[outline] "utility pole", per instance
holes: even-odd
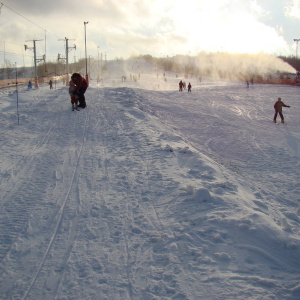
[[[17,62],[15,62],[16,72],[16,87],[17,103],[17,112],[18,124],[19,126],[19,104],[18,89],[18,73]]]
[[[3,41],[4,49],[4,64],[6,64],[6,52],[5,45],[5,41]]]
[[[300,40],[300,39],[294,39],[294,40],[296,43],[296,58],[297,60],[298,47],[298,43]]]
[[[86,68],[86,80],[89,85],[88,73],[87,64],[87,50],[86,35],[86,25],[90,22],[84,22],[84,26],[85,40],[85,52]]]
[[[97,46],[98,52],[97,68],[97,82],[101,81],[100,80],[100,75],[99,60],[99,50],[100,46]]]
[[[66,62],[66,86],[70,85],[69,84],[69,55],[68,55],[71,50],[74,49],[76,50],[76,46],[75,44],[71,47],[68,46],[68,41],[71,39],[67,39],[66,36],[64,40],[58,40],[60,41],[64,41],[66,42],[66,46],[65,53],[66,57],[65,58],[61,58],[60,54],[58,54],[58,61],[61,60],[65,60]]]
[[[32,50],[33,50],[34,54],[34,60],[35,76],[35,87],[38,88],[38,82],[37,67],[37,63],[43,61],[45,62],[45,53],[42,58],[37,58],[36,51],[36,42],[39,41],[43,41],[41,40],[32,40],[33,42],[33,47],[29,47],[26,45],[24,45],[25,49],[25,52],[27,49]],[[26,41],[24,42],[28,42],[30,41]]]

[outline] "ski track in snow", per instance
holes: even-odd
[[[5,299],[257,299],[298,299],[300,294],[299,233],[299,119],[298,88],[254,85],[248,90],[241,85],[224,81],[201,83],[192,82],[192,94],[177,92],[178,79],[169,80],[165,90],[137,89],[130,83],[122,87],[104,87],[92,82],[86,94],[88,108],[77,112],[71,111],[66,87],[60,86],[54,92],[45,87],[30,91],[20,89],[20,126],[16,125],[15,93],[2,92],[1,138],[0,143],[2,155],[0,162],[1,179],[0,226],[0,296]],[[276,125],[272,123],[272,106],[279,94],[285,94],[283,101],[292,106],[294,110],[284,112],[288,125]],[[150,74],[141,78],[155,86],[156,79]]]

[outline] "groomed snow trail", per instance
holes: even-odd
[[[165,275],[164,269],[171,263],[168,252],[164,248],[164,235],[170,230],[160,216],[178,192],[177,158],[165,143],[165,134],[155,127],[139,109],[134,108],[130,100],[136,96],[131,89],[98,90],[92,94],[97,97],[90,100],[88,108],[79,112],[71,112],[62,95],[56,98],[47,91],[43,95],[41,89],[33,92],[32,103],[23,105],[21,123],[29,122],[27,126],[16,127],[15,146],[3,142],[4,179],[1,183],[1,190],[5,191],[1,204],[1,267],[3,271],[1,283],[1,294],[11,298],[34,299],[38,298],[79,299],[139,299],[155,295],[193,298],[206,291],[201,287],[191,292],[185,285],[188,280],[186,266],[179,257],[174,257],[176,268],[182,273],[181,282],[174,281],[172,273]],[[30,140],[23,141],[23,136],[30,136]]]
[[[264,87],[258,87],[247,94],[238,86],[226,83],[218,87],[208,84],[207,91],[194,89],[191,94],[180,94],[176,91],[152,91],[127,87],[100,87],[93,82],[86,94],[88,108],[72,112],[66,87],[60,86],[54,92],[44,87],[30,91],[20,90],[20,126],[16,125],[15,95],[2,93],[1,137],[0,144],[2,155],[0,161],[1,178],[0,227],[0,296],[5,299],[260,299],[295,299],[300,296],[299,231],[300,210],[296,208],[297,177],[299,173],[294,165],[300,160],[296,127],[281,127],[271,123],[267,111],[259,106],[248,106],[248,99],[254,95],[263,102]],[[291,169],[274,174],[274,181],[283,186],[273,185],[267,178],[267,169],[274,158],[281,157],[287,144],[290,150],[286,159]],[[278,148],[275,139],[267,142],[265,130],[258,131],[261,126],[272,128],[271,133],[278,129],[280,136]],[[291,180],[293,171],[296,177],[288,186],[286,194],[276,195],[287,181],[281,183],[278,179],[283,173]],[[239,136],[239,143],[234,139],[233,128]],[[297,107],[293,95],[290,105]],[[251,154],[260,155],[263,159],[253,158]],[[255,173],[261,181],[255,183]]]

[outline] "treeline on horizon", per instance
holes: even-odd
[[[172,57],[154,57],[149,54],[133,57],[130,59],[142,59],[166,72],[182,73],[186,76],[201,76],[245,80],[250,80],[254,78],[261,79],[267,74],[273,70],[263,67],[266,59],[264,55],[219,53],[203,53],[196,56],[182,55],[176,55]],[[49,62],[38,64],[37,69],[38,77],[61,76],[66,74],[66,64],[60,61],[55,62]],[[16,77],[16,73],[15,66],[7,63],[5,67],[0,68],[0,79],[10,79]],[[296,70],[300,70],[300,60],[294,56],[277,56],[278,60],[286,63]],[[86,59],[80,59],[74,63],[69,63],[69,73],[80,72],[85,69]],[[17,77],[34,77],[34,67],[21,67],[17,69]],[[90,58],[88,64],[88,71],[93,66],[100,63],[96,58]],[[288,77],[291,72],[285,71],[278,71],[280,78]],[[107,65],[103,64],[98,71],[101,75],[106,69]],[[270,64],[274,67],[274,61]]]
[[[66,64],[60,61],[55,62],[48,62],[37,65],[37,74],[39,78],[45,77],[56,76],[61,76],[66,74]],[[12,79],[16,77],[16,70],[14,65],[12,65],[8,62],[5,67],[0,68],[0,80],[7,79]],[[17,74],[18,78],[25,78],[23,77],[31,78],[35,77],[34,67],[17,67]],[[86,63],[85,59],[81,59],[74,63],[69,63],[69,73],[80,72],[84,68]]]
[[[278,56],[278,58],[279,58],[286,62],[290,65],[295,69],[298,71],[300,71],[300,59],[299,59],[294,56],[288,56],[290,57],[282,56]]]

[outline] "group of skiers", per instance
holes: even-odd
[[[84,95],[88,87],[88,84],[86,80],[78,73],[73,73],[71,77],[71,79],[69,83],[69,92],[71,99],[72,109],[74,112],[75,108],[77,111],[79,107],[84,109],[87,105],[86,104],[85,97]]]
[[[183,89],[186,89],[186,83],[181,81],[179,83],[179,91],[181,91],[182,93]],[[188,85],[188,92],[191,92],[191,87],[192,87],[190,82]]]
[[[78,73],[73,73],[73,74],[69,83],[69,93],[71,98],[72,110],[76,109],[77,111],[78,107],[85,108],[86,106],[85,96],[84,95],[88,87],[88,84],[86,80]],[[283,103],[280,97],[278,99],[274,105],[275,112],[273,120],[276,124],[276,119],[278,115],[278,113],[281,119],[281,123],[284,123],[284,117],[282,113],[282,107],[290,107],[290,106]],[[179,91],[182,91],[184,87],[185,89],[185,83],[181,81],[179,83]],[[188,92],[191,92],[191,83],[189,83],[188,86]],[[79,101],[79,106],[78,104]]]
[[[69,83],[69,93],[71,98],[72,110],[78,110],[79,106],[81,108],[85,108],[86,106],[85,95],[84,95],[88,87],[88,82],[78,73],[73,73],[71,77],[71,79]],[[274,105],[275,113],[273,118],[273,122],[276,123],[277,116],[279,115],[281,119],[281,123],[284,123],[284,117],[282,113],[282,107],[287,107],[289,108],[290,106],[283,103],[280,97],[278,99]],[[185,90],[185,82],[179,81],[179,91],[183,92],[183,87]],[[189,83],[188,86],[188,92],[191,92],[191,83]],[[32,84],[29,80],[28,87],[28,88],[32,88]],[[50,90],[52,87],[52,82],[50,79],[49,86],[50,84]]]
[[[278,99],[274,105],[275,113],[273,118],[273,122],[276,123],[276,121],[277,117],[279,113],[279,115],[281,119],[281,123],[284,123],[284,117],[282,113],[282,107],[287,107],[289,108],[290,106],[283,103],[281,99],[282,98],[278,98]],[[185,90],[185,82],[182,82],[182,79],[179,83],[179,91],[183,92],[183,87]],[[188,88],[188,92],[191,92],[191,83],[189,83]],[[248,81],[247,82],[248,84]]]

